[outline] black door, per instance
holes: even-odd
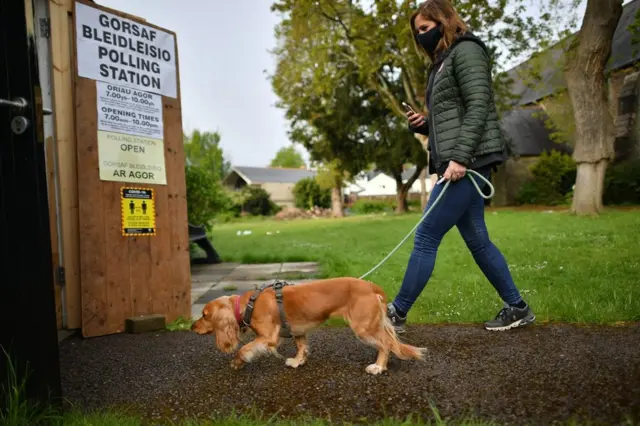
[[[42,122],[42,112],[35,46],[34,24],[31,0],[0,0],[0,347],[10,353],[19,378],[25,377],[25,371],[29,371],[26,395],[40,400],[60,396],[60,375],[53,281]],[[0,384],[7,382],[7,357],[0,349]]]

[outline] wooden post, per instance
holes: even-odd
[[[57,237],[62,239],[63,263],[65,274],[65,294],[66,328],[73,329],[81,327],[81,313],[78,223],[77,163],[75,129],[75,110],[73,96],[72,26],[73,0],[49,0],[50,15],[51,59],[52,64],[55,132],[55,146],[58,158],[59,203],[60,207],[61,234]]]

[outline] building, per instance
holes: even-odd
[[[234,166],[228,176],[224,179],[223,184],[228,188],[232,190],[240,190],[246,186],[257,186],[263,188],[270,196],[273,202],[282,207],[295,207],[295,198],[292,191],[295,184],[302,179],[316,176],[316,171],[303,168],[295,169],[264,167]]]
[[[354,200],[360,198],[370,199],[391,198],[395,198],[397,192],[395,179],[391,176],[378,170],[374,171],[362,172],[356,176],[354,182],[346,187],[344,191],[347,196]],[[421,193],[421,184],[419,179],[414,182],[409,191],[408,197],[419,197]],[[402,178],[405,184],[415,171],[415,167],[410,167],[402,173]],[[427,192],[431,191],[431,181],[427,179]]]

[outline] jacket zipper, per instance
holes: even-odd
[[[426,100],[429,104],[429,119],[431,123],[430,129],[432,129],[433,143],[433,147],[435,155],[437,162],[435,163],[436,173],[442,164],[438,149],[436,131],[435,120],[433,112],[433,107],[432,103],[430,99]],[[434,93],[435,85],[438,75],[437,69],[433,69],[432,72],[435,72],[432,83],[431,94],[431,99]]]
[[[433,139],[433,147],[435,155],[437,161],[435,164],[436,172],[437,174],[437,169],[439,169],[440,168],[442,163],[440,157],[438,149],[436,133],[435,120],[433,117],[433,115],[430,110],[429,117],[431,122],[431,126]]]

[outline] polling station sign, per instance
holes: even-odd
[[[177,98],[177,83],[175,38],[173,34],[158,29],[102,10],[76,1],[75,6],[76,37],[78,76],[137,89],[173,98]]]

